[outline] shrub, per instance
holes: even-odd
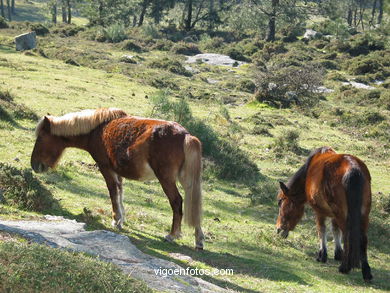
[[[177,42],[171,49],[171,53],[172,52],[176,54],[188,55],[192,56],[193,55],[200,54],[201,52],[196,44],[192,43],[181,42]]]
[[[71,25],[58,25],[60,26],[56,26],[52,31],[52,33],[54,33],[58,34],[63,37],[68,37],[77,35],[80,32],[85,30],[85,28],[81,26]]]
[[[295,153],[299,153],[301,149],[299,146],[299,139],[300,133],[296,130],[287,130],[282,132],[282,134],[276,137],[271,147],[275,153],[280,155],[287,151],[290,151]]]
[[[241,52],[235,48],[228,48],[225,50],[225,54],[227,55],[231,58],[235,60],[247,62],[250,61],[247,57],[244,56],[242,52]]]
[[[141,46],[139,44],[132,40],[125,40],[122,45],[122,49],[125,50],[137,52],[142,52],[143,50]]]
[[[339,65],[335,61],[329,60],[320,60],[320,62],[319,62],[322,67],[328,69],[334,70],[338,70],[340,69]]]
[[[385,48],[384,42],[382,38],[373,34],[366,33],[364,34],[360,34],[353,37],[349,40],[350,46],[348,53],[352,56],[366,55],[371,51],[384,50]]]
[[[163,51],[168,51],[172,49],[174,43],[173,42],[169,40],[159,39],[159,41],[158,39],[152,48],[153,49]]]
[[[251,80],[247,79],[239,80],[238,85],[236,87],[237,90],[251,93],[255,93],[254,92],[256,88],[256,87],[255,83]]]
[[[185,69],[184,67],[179,61],[170,59],[166,57],[161,59],[151,61],[149,64],[150,67],[155,68],[161,68],[169,71],[176,74],[187,76],[192,76],[192,73]]]
[[[126,33],[125,32],[125,27],[121,24],[113,24],[108,27],[103,29],[103,33],[105,37],[105,38],[108,42],[117,43],[122,41],[126,39],[127,37]]]
[[[36,211],[43,211],[51,208],[54,202],[51,192],[43,186],[43,184],[27,169],[19,169],[8,164],[0,163],[0,191],[2,199],[6,204],[17,207],[21,209]]]
[[[200,38],[200,40],[199,45],[202,50],[206,51],[210,51],[214,52],[216,49],[221,48],[224,44],[224,39],[221,37],[215,37],[211,38],[208,34],[202,34]]]
[[[0,29],[8,28],[9,27],[7,22],[5,18],[1,16],[0,17]]]
[[[29,26],[30,28],[30,30],[35,31],[36,34],[40,36],[43,36],[49,33],[50,32],[48,28],[42,24],[40,23],[34,23]]]
[[[4,90],[0,88],[0,100],[2,100],[7,102],[11,102],[15,99],[14,98],[13,94],[11,94],[10,90]]]
[[[274,201],[279,188],[276,181],[274,180],[264,180],[264,181],[251,188],[251,191],[249,195],[251,205],[255,205],[260,204],[265,202]]]
[[[223,138],[210,127],[210,125],[197,118],[193,117],[191,110],[186,100],[182,99],[177,102],[171,102],[168,97],[166,92],[161,92],[152,98],[153,108],[152,116],[176,121],[182,124],[193,135],[199,138],[202,143],[203,153],[206,157],[210,158],[212,162],[208,168],[218,177],[223,179],[238,180],[246,182],[251,182],[258,179],[259,175],[259,171],[255,163],[250,160],[245,152],[241,150],[237,144],[234,144]]]
[[[301,67],[290,67],[286,68],[272,67],[268,68],[265,72],[259,72],[259,73],[256,79],[256,85],[257,91],[255,96],[258,101],[267,103],[273,106],[284,107],[289,107],[292,105],[296,105],[302,108],[308,108],[314,106],[319,102],[320,95],[318,92],[318,87],[322,85],[323,76],[322,69],[313,65],[308,64]]]
[[[375,58],[361,58],[359,59],[353,59],[349,64],[348,69],[351,74],[358,75],[362,75],[370,73],[375,73],[380,70],[383,70],[383,67],[379,60],[373,59]]]

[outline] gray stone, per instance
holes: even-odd
[[[198,54],[194,56],[187,56],[186,64],[187,63],[196,63],[200,62],[212,65],[224,66],[237,67],[247,63],[244,62],[235,60],[226,55],[217,54],[211,53],[207,53],[205,54]]]
[[[104,230],[88,231],[85,230],[85,224],[55,216],[45,215],[46,221],[0,221],[0,231],[18,234],[32,241],[48,245],[55,248],[64,248],[76,251],[83,252],[99,256],[102,260],[116,264],[126,274],[134,278],[142,280],[151,288],[159,291],[170,292],[202,292],[206,293],[217,292],[231,292],[199,278],[183,274],[181,275],[168,275],[165,270],[180,272],[187,270],[174,263],[145,254],[135,247],[127,236]],[[177,259],[186,260],[191,262],[192,258],[176,253],[173,257]]]
[[[33,49],[36,47],[36,34],[33,30],[33,32],[31,32],[19,35],[15,37],[16,50],[19,51],[21,51]]]
[[[309,40],[317,38],[319,38],[323,35],[322,34],[312,29],[306,29],[305,33],[303,37],[305,39]]]
[[[351,85],[351,86],[356,88],[359,89],[373,90],[377,88],[374,87],[369,85],[367,85],[363,83],[353,81],[350,81],[346,82],[342,82],[343,85]]]

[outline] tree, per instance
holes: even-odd
[[[12,14],[15,14],[15,0],[12,0],[11,3],[11,10]]]
[[[0,5],[1,15],[4,19],[5,16],[4,5],[4,0],[0,0]]]
[[[11,9],[10,0],[7,0],[7,4],[8,18],[10,22],[12,20],[11,15]]]

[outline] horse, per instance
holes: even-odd
[[[277,196],[279,208],[279,212],[276,224],[277,233],[286,238],[291,230],[293,230],[304,214],[304,206],[307,202],[314,210],[316,217],[316,223],[320,245],[317,261],[327,263],[326,228],[325,221],[327,217],[331,218],[335,247],[334,260],[342,260],[338,271],[347,275],[352,268],[359,268],[361,263],[363,279],[367,282],[372,279],[371,270],[367,258],[367,233],[371,203],[371,179],[369,171],[365,163],[355,156],[344,154],[337,154],[331,147],[322,147],[312,151],[304,164],[289,180],[287,184],[279,181],[280,189]],[[341,237],[344,244],[343,249],[341,243]]]
[[[173,218],[170,233],[164,237],[168,241],[173,241],[181,236],[181,226],[182,218],[191,227],[195,227],[195,241],[197,250],[203,250],[204,235],[201,226],[202,202],[201,184],[202,154],[201,142],[178,123],[169,121],[130,116],[120,109],[112,108],[103,108],[94,110],[85,110],[60,116],[43,116],[36,126],[36,141],[31,157],[31,167],[36,173],[44,172],[51,168],[55,168],[64,150],[69,147],[75,147],[86,151],[92,156],[105,180],[109,193],[112,205],[112,226],[121,229],[125,220],[125,212],[123,202],[123,178],[143,181],[157,178],[169,200],[173,213]],[[178,179],[185,191],[184,214],[183,211],[183,201],[176,184]]]

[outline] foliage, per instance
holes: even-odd
[[[164,58],[156,60],[151,61],[149,64],[150,67],[155,68],[159,68],[167,70],[173,73],[185,76],[190,76],[193,74],[184,68],[184,66],[177,60],[173,60],[166,57],[164,57]]]
[[[30,25],[30,29],[33,31],[35,31],[38,36],[45,36],[45,35],[50,33],[49,29],[44,25],[40,23],[35,23]]]
[[[277,136],[274,140],[273,144],[271,146],[272,149],[277,155],[282,156],[288,151],[295,153],[299,153],[300,152],[299,141],[300,133],[296,130],[292,129],[288,129],[290,130],[283,131],[281,135]]]
[[[1,16],[0,17],[0,29],[8,28],[9,26],[5,18]]]
[[[271,67],[267,69],[264,72],[260,71],[256,78],[256,88],[257,86],[256,98],[258,101],[267,103],[273,106],[284,107],[289,107],[293,105],[296,105],[302,108],[309,108],[317,104],[319,101],[320,94],[318,92],[318,87],[322,85],[323,74],[321,68],[308,64],[301,67],[289,67],[285,68]]]
[[[127,37],[127,35],[125,31],[125,27],[121,24],[117,23],[111,25],[106,28],[104,28],[102,32],[103,32],[104,39],[109,42],[116,43],[120,42],[126,39]]]
[[[137,52],[142,52],[143,50],[143,48],[135,41],[131,40],[127,40],[123,42],[122,47],[123,50],[127,50]]]
[[[194,117],[186,100],[182,99],[176,102],[171,102],[168,97],[167,92],[160,92],[152,97],[153,109],[152,116],[176,121],[183,125],[193,135],[201,140],[204,155],[209,158],[213,163],[208,165],[214,174],[222,179],[237,180],[241,180],[245,182],[252,182],[258,179],[259,173],[257,166],[250,160],[245,152],[241,150],[238,146],[227,139],[221,137],[207,124],[203,121]]]
[[[0,291],[5,292],[117,292],[151,292],[144,283],[135,280],[123,274],[118,267],[85,254],[50,248],[40,244],[33,244],[13,242],[0,242]]]
[[[174,54],[191,55],[189,56],[195,55],[201,53],[197,45],[193,43],[179,42],[178,42],[171,48],[171,52],[176,53]]]
[[[1,200],[8,205],[15,206],[21,209],[36,211],[43,211],[51,208],[54,202],[50,191],[44,187],[44,185],[32,174],[31,170],[25,169],[19,169],[10,165],[6,164],[0,162],[0,186]]]

